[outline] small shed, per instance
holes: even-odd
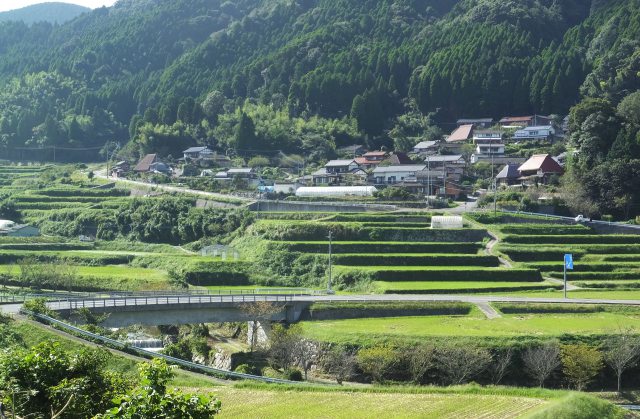
[[[463,220],[462,216],[433,216],[431,220],[431,229],[458,229],[463,228]]]

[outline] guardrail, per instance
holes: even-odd
[[[273,378],[241,373],[219,369],[187,361],[162,354],[131,346],[125,343],[93,333],[84,330],[51,317],[22,309],[20,313],[31,316],[45,323],[57,326],[67,332],[82,338],[89,338],[90,340],[97,341],[108,346],[147,358],[158,358],[165,359],[168,363],[182,366],[190,370],[194,370],[199,371],[205,374],[212,374],[230,378],[259,381],[268,383],[285,384],[307,384],[303,382]]]
[[[48,304],[51,309],[56,310],[60,310],[84,308],[103,308],[116,307],[139,306],[180,304],[213,303],[240,303],[264,301],[273,302],[288,302],[293,301],[295,295],[205,295],[197,296],[188,295],[184,296],[172,296],[117,298],[81,299],[74,299],[53,301]]]
[[[519,215],[528,215],[542,217],[547,218],[560,219],[575,222],[573,223],[578,223],[574,217],[561,216],[541,213],[507,210],[499,210],[502,212]],[[640,225],[629,224],[617,222],[598,220],[585,219],[581,222],[588,224],[590,223],[604,225],[612,225],[624,227],[629,228],[640,229]]]
[[[252,289],[230,289],[208,290],[181,290],[147,291],[134,292],[120,291],[90,292],[52,292],[30,293],[8,293],[0,294],[0,303],[17,303],[26,301],[30,299],[43,298],[52,301],[59,300],[70,301],[68,300],[93,299],[139,297],[144,298],[148,297],[203,296],[244,296],[269,295],[305,296],[312,295],[322,295],[326,294],[326,290],[316,290],[305,288],[254,288]]]

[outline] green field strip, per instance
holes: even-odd
[[[628,262],[613,262],[609,263],[595,262],[588,262],[581,260],[574,263],[573,272],[612,272],[617,271],[640,270],[640,261],[636,263]],[[563,261],[527,263],[523,264],[523,266],[538,270],[545,272],[557,271],[563,269]]]
[[[586,234],[582,235],[576,234],[569,235],[564,233],[563,235],[505,235],[502,240],[506,243],[513,244],[534,244],[543,246],[550,244],[563,244],[567,245],[584,244],[640,244],[640,236],[636,235],[600,235]]]
[[[483,282],[439,281],[433,281],[417,282],[413,281],[397,282],[374,281],[373,283],[377,292],[390,294],[397,293],[416,293],[420,294],[429,293],[463,293],[468,292],[472,293],[493,291],[497,292],[518,291],[553,289],[561,289],[560,285],[553,283],[547,283],[511,282]]]
[[[365,265],[368,266],[420,266],[424,267],[429,266],[458,266],[462,265],[468,267],[472,266],[483,267],[496,267],[501,266],[497,256],[475,255],[443,254],[338,254],[333,256],[333,260],[336,265],[351,266]]]
[[[567,272],[567,278],[572,281],[585,280],[634,280],[640,277],[640,270],[633,271],[626,271],[604,272],[573,272],[571,271]],[[564,277],[564,273],[559,271],[554,272],[549,272],[545,274],[551,277],[561,279]]]
[[[491,226],[499,230],[502,234],[517,235],[554,235],[577,234],[581,235],[586,234],[593,234],[593,230],[591,228],[581,225],[569,225],[547,224],[500,224]]]
[[[434,242],[405,242],[383,241],[333,241],[331,250],[335,253],[374,253],[389,254],[393,253],[404,254],[414,253],[421,254],[431,253],[462,254],[476,254],[485,246],[480,243]],[[328,252],[329,241],[271,241],[266,244],[286,249],[293,252],[318,253]]]
[[[302,322],[303,328],[308,337],[322,341],[357,344],[365,344],[390,338],[414,338],[455,336],[460,337],[483,337],[489,339],[499,337],[555,337],[563,335],[591,335],[614,334],[620,331],[619,324],[635,328],[640,328],[640,312],[598,312],[596,313],[556,313],[534,314],[506,314],[499,318],[489,320],[481,316],[435,316],[372,318]]]
[[[570,281],[570,283],[581,288],[604,289],[616,289],[620,290],[627,289],[633,290],[634,289],[640,289],[640,274],[636,279],[632,279],[620,281],[616,280],[608,281]]]
[[[501,282],[542,282],[542,279],[538,271],[527,269],[514,269],[496,268],[462,267],[458,266],[446,267],[415,267],[409,266],[387,267],[375,267],[369,266],[349,267],[336,265],[336,274],[346,276],[353,274],[364,273],[368,273],[373,280],[394,282],[413,281],[440,281]]]

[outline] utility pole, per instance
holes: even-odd
[[[329,231],[328,237],[329,241],[329,258],[328,269],[329,267],[328,274],[328,280],[327,291],[328,295],[333,293],[332,288],[332,231]]]
[[[427,155],[427,183],[428,187],[427,196],[427,209],[430,209],[430,203],[431,189],[431,185],[430,166],[430,157],[431,156]]]
[[[563,264],[563,269],[564,285],[563,289],[564,293],[564,299],[568,298],[567,297],[567,269],[566,264],[567,266],[566,260]]]
[[[493,193],[494,215],[496,215],[497,205],[497,185],[496,180],[494,174],[494,161],[493,142],[493,138],[490,139],[490,144],[489,151],[491,155],[491,173],[492,183]]]

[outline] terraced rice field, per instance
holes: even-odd
[[[593,289],[631,290],[640,286],[640,235],[595,234],[590,227],[579,225],[572,226],[556,225],[521,226],[515,230],[525,234],[506,234],[498,250],[511,259],[519,267],[539,270],[543,277],[563,279],[563,255],[571,252],[574,256],[574,269],[567,272],[567,278],[570,283],[582,288]],[[513,227],[496,227],[502,231],[514,231]]]
[[[289,418],[293,417],[356,418],[392,417],[397,418],[509,418],[526,416],[538,410],[550,402],[544,398],[463,394],[425,394],[342,392],[278,391],[240,389],[231,387],[219,387],[212,390],[224,402],[220,418]]]
[[[503,314],[500,318],[488,319],[475,308],[469,315],[463,315],[372,318],[314,321],[303,322],[303,328],[309,337],[322,341],[356,344],[365,344],[392,339],[413,339],[431,337],[445,337],[449,336],[482,338],[519,337],[548,337],[566,335],[597,335],[614,333],[627,327],[640,329],[640,310],[626,312],[560,313]]]
[[[265,239],[268,246],[278,250],[325,259],[330,244],[325,239],[331,230],[333,238],[332,246],[334,274],[338,283],[355,286],[366,281],[372,282],[369,290],[382,293],[430,293],[546,290],[559,288],[558,284],[543,280],[537,269],[526,267],[511,269],[501,266],[498,257],[487,253],[486,244],[488,237],[486,230],[468,225],[461,229],[443,230],[430,229],[430,214],[420,213],[397,213],[375,214],[340,214],[313,220],[286,219],[284,214],[278,214],[277,219],[262,220],[253,227],[254,233]]]

